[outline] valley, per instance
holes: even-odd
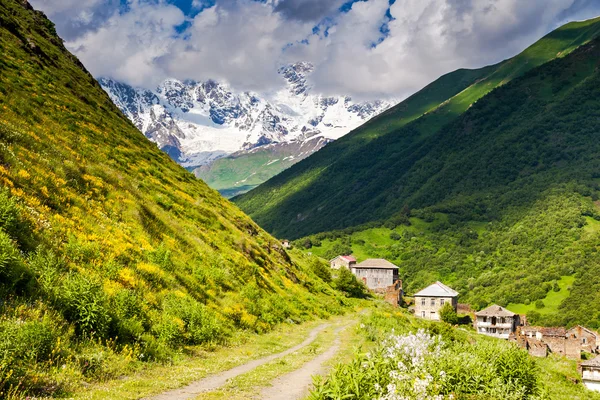
[[[305,399],[310,400],[599,399],[594,391],[600,323],[600,175],[598,129],[600,114],[600,18],[564,24],[514,57],[481,69],[461,69],[448,73],[392,108],[391,101],[354,102],[350,96],[324,96],[311,83],[317,67],[309,62],[283,63],[276,71],[286,88],[268,95],[235,90],[224,82],[168,78],[151,91],[107,78],[96,79],[67,48],[54,23],[25,0],[0,0],[0,379],[0,398],[153,399]],[[115,9],[113,18],[137,11],[136,7],[166,7],[152,34],[174,17],[176,28],[166,31],[175,50],[176,36],[199,23],[175,4],[131,4]],[[383,16],[366,45],[374,55],[391,30],[393,2],[384,2]],[[215,26],[236,9],[202,4]],[[326,29],[313,27],[311,39],[335,44],[335,21]],[[80,13],[73,29],[91,29],[86,36],[118,25],[84,26],[93,14]],[[360,2],[332,10],[339,19],[356,9],[373,11],[373,3]],[[276,12],[280,4],[250,2],[244,6]],[[194,49],[191,36],[184,36],[184,53]]]

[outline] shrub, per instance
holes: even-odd
[[[191,344],[214,343],[225,343],[230,335],[229,331],[215,313],[204,305],[187,296],[170,295],[165,298],[163,305],[164,314],[161,323],[156,329],[160,339],[174,345],[180,343]]]
[[[543,309],[545,306],[544,302],[540,299],[535,302],[535,305],[536,309]]]
[[[32,278],[24,265],[19,252],[11,239],[4,231],[0,230],[0,281],[4,288],[9,293],[16,291],[20,291],[24,288],[26,283]]]
[[[106,296],[102,289],[101,285],[77,273],[71,273],[62,279],[61,285],[56,290],[55,294],[57,304],[67,319],[75,324],[79,333],[84,335],[104,337],[107,332],[111,318],[108,311],[108,304]]]
[[[316,259],[311,262],[311,267],[314,273],[325,282],[328,283],[332,282],[331,270],[330,266],[324,263],[323,263],[317,259]]]
[[[347,269],[347,268],[343,267],[339,269],[338,276],[332,281],[336,289],[346,294],[347,296],[357,298],[366,298],[370,296],[368,289],[362,282],[358,281],[354,275]]]
[[[440,309],[439,314],[442,321],[452,325],[454,325],[458,323],[458,316],[454,308],[450,303],[447,303]]]

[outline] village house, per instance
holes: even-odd
[[[445,304],[451,304],[455,311],[457,310],[458,300],[458,292],[439,282],[433,284],[415,294],[414,299],[415,303],[414,308],[416,316],[421,318],[438,321],[440,320],[439,311]]]
[[[372,290],[385,290],[389,287],[394,285],[398,278],[398,267],[385,259],[368,259],[360,263],[350,266],[350,270],[358,279],[363,281],[368,288]]]
[[[345,267],[349,269],[350,270],[352,266],[356,264],[356,260],[353,256],[340,255],[330,260],[330,265],[332,269],[338,269],[341,267]]]
[[[518,343],[518,345],[528,350],[531,355],[539,357],[544,357],[551,353],[562,355],[574,359],[580,359],[582,346],[580,344],[581,340],[572,333],[568,333],[566,329],[562,327],[548,327],[522,326],[517,328],[516,334],[510,338]]]
[[[573,338],[579,341],[580,350],[590,353],[597,353],[599,350],[598,334],[595,332],[579,325],[568,330],[567,334]]]
[[[591,360],[585,361],[581,363],[580,368],[581,368],[582,380],[584,384],[588,389],[600,392],[600,356],[598,356]]]
[[[282,243],[283,248],[288,249],[292,248],[291,247],[290,241],[286,239],[287,240],[283,240]]]
[[[502,339],[508,339],[511,334],[515,332],[520,323],[520,316],[498,305],[492,305],[483,310],[475,313],[476,318],[475,323],[475,328],[478,333]]]

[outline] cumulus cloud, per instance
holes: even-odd
[[[332,12],[343,4],[343,0],[280,0],[275,6],[274,11],[282,13],[287,18],[292,20],[311,21],[316,22],[332,14]]]
[[[192,7],[203,12],[186,16],[175,4],[179,0],[129,0],[125,11],[118,0],[32,0],[33,5],[45,11],[57,24],[58,31],[67,41],[67,45],[96,76],[109,76],[136,85],[150,87],[166,77],[200,80],[215,79],[228,81],[234,87],[265,92],[283,84],[276,71],[281,64],[298,61],[311,61],[316,67],[311,79],[314,89],[327,94],[348,94],[363,98],[388,96],[397,97],[407,96],[443,74],[462,67],[473,68],[500,61],[517,53],[560,24],[573,19],[591,18],[600,12],[598,0],[422,0],[380,0],[346,2],[339,0],[193,0]]]

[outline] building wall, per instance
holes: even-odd
[[[591,390],[600,391],[600,369],[598,368],[586,367],[582,367],[582,374],[583,382],[587,388]]]
[[[566,340],[564,336],[554,336],[542,335],[542,339],[549,347],[551,352],[562,355],[566,355],[566,348],[565,344]]]
[[[600,382],[596,381],[591,381],[584,379],[583,382],[586,387],[590,390],[600,392]]]
[[[598,350],[597,336],[584,329],[580,326],[576,326],[571,329],[567,332],[569,336],[571,336],[578,341],[580,347],[580,351],[585,351],[589,353],[594,353]]]
[[[548,347],[544,344],[540,342],[540,343],[529,344],[527,345],[527,349],[530,355],[537,357],[546,357],[548,353]]]
[[[351,271],[357,278],[365,283],[369,289],[385,289],[388,287],[393,285],[393,270],[391,269],[357,268],[356,266],[351,267]]]
[[[415,316],[426,319],[440,321],[439,311],[444,304],[448,303],[452,305],[456,311],[458,303],[457,297],[422,297],[416,296],[414,310],[415,308]]]
[[[330,264],[331,268],[336,269],[340,269],[338,268],[343,267],[350,268],[352,263],[352,265],[355,265],[355,263],[346,261],[338,257],[338,258],[333,259]]]

